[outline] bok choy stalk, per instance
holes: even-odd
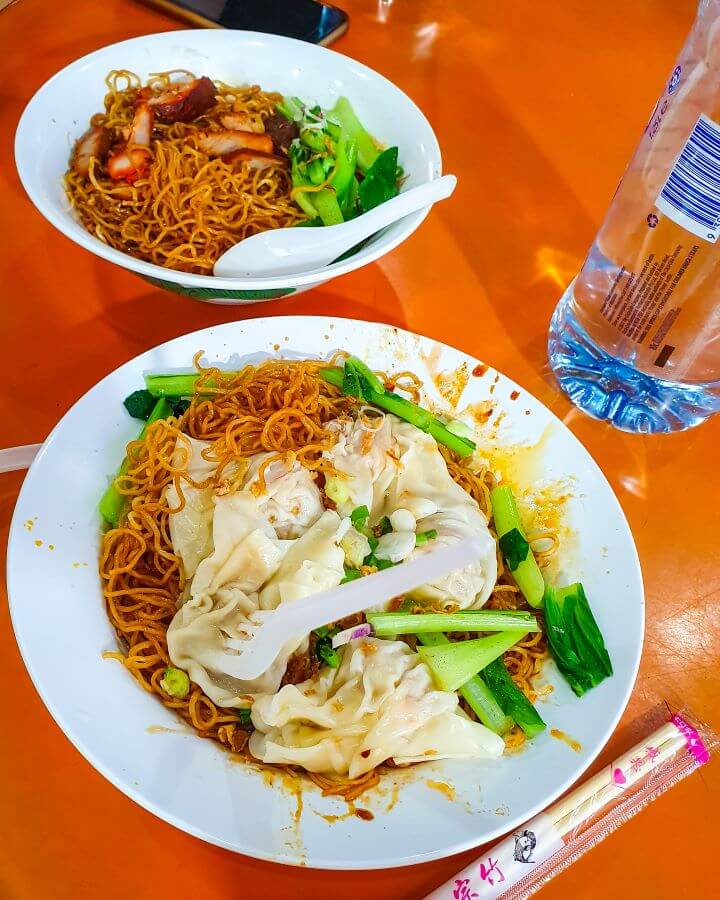
[[[540,631],[540,626],[536,618],[529,612],[509,610],[487,610],[483,609],[446,613],[366,612],[366,619],[378,637],[384,637],[390,634],[417,634],[462,631],[519,631],[526,633]]]
[[[118,478],[126,473],[129,467],[129,462],[126,455],[117,474],[110,484],[100,500],[99,509],[104,520],[114,528],[118,528],[128,498],[116,489],[116,482]],[[138,439],[142,439],[150,425],[158,420],[167,418],[173,414],[173,408],[164,398],[160,398],[156,403],[145,424],[138,435]]]
[[[495,527],[499,540],[500,549],[516,582],[529,604],[536,608],[542,606],[545,589],[544,580],[531,549],[523,532],[518,510],[511,489],[505,485],[491,489],[490,496]]]
[[[437,684],[443,690],[454,691],[521,640],[527,632],[514,630],[501,632],[490,636],[432,647],[424,646],[418,648],[418,653],[430,669]]]
[[[409,400],[385,388],[379,378],[360,360],[354,357],[349,357],[342,368],[326,368],[319,370],[319,374],[323,379],[340,388],[346,395],[356,397],[364,402],[381,408],[414,425],[421,430],[426,432],[462,457],[471,455],[476,448],[475,442],[454,434],[441,422],[428,411]]]
[[[475,675],[459,687],[458,691],[478,717],[482,724],[494,732],[501,735],[507,732],[514,724],[512,718],[504,712],[485,683],[479,676]],[[449,640],[444,634],[438,633],[418,634],[418,641],[426,647],[439,647],[450,644]]]
[[[613,674],[613,668],[601,633],[594,618],[582,584],[578,582],[564,587],[547,587],[545,593],[545,617],[548,642],[552,655],[559,669],[576,695],[580,696]]]
[[[505,713],[515,721],[529,738],[533,738],[545,730],[546,725],[533,705],[517,686],[509,674],[502,658],[500,656],[484,668],[480,676]]]

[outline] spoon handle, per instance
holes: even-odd
[[[43,444],[34,444],[2,449],[0,449],[0,473],[22,470],[28,468],[41,448]]]
[[[441,547],[416,559],[366,577],[280,606],[244,646],[240,655],[227,662],[228,673],[242,680],[250,680],[257,677],[269,668],[284,644],[296,635],[306,634],[320,626],[385,602],[407,591],[434,580],[450,571],[462,568],[477,560],[484,553],[484,545],[473,537],[451,545]]]

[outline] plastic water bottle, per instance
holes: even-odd
[[[653,433],[685,429],[700,423],[720,408],[720,136],[720,0],[701,0],[694,25],[661,95],[582,268],[561,299],[551,320],[548,360],[562,388],[579,408],[626,431]]]

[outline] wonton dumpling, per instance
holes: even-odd
[[[328,424],[328,430],[338,434],[337,442],[322,454],[342,476],[326,476],[326,490],[335,502],[339,515],[348,516],[356,507],[366,505],[374,517],[381,503],[385,491],[395,474],[394,462],[388,454],[391,447],[391,417],[385,416],[378,430],[369,430],[360,420],[334,421]]]
[[[213,498],[214,512],[212,529],[213,539],[213,552],[199,563],[191,587],[191,595],[196,596],[206,593],[212,595],[223,585],[241,578],[245,592],[255,592],[278,569],[283,553],[274,531],[259,511],[257,499],[249,492],[242,491]],[[248,554],[245,539],[254,535],[255,556]]]
[[[344,575],[344,552],[337,544],[338,532],[342,521],[339,515],[331,510],[326,510],[315,524],[301,537],[291,544],[278,570],[260,592],[260,609],[273,609],[282,603],[302,598],[338,586]]]
[[[342,663],[338,669],[326,668],[317,676],[299,685],[285,685],[277,694],[257,696],[252,709],[252,720],[255,727],[249,745],[251,753],[263,762],[301,766],[312,772],[342,774],[354,779],[390,758],[399,763],[447,758],[500,757],[504,748],[503,739],[458,712],[458,699],[456,694],[435,690],[428,668],[411,649],[402,642],[366,638],[351,642],[344,650]]]
[[[257,692],[273,692],[278,690],[289,658],[301,642],[295,641],[283,649],[269,669],[252,681],[241,680],[232,676],[232,662],[241,650],[241,642],[251,636],[261,623],[264,614],[257,611],[257,595],[247,595],[237,587],[222,588],[213,599],[206,594],[192,598],[180,607],[167,630],[168,650],[173,665],[185,670],[192,681],[196,683],[213,702],[224,707],[247,707],[247,696]]]
[[[210,487],[199,489],[183,481],[181,487],[185,500],[185,505],[179,512],[170,514],[170,536],[175,553],[181,558],[186,578],[191,580],[200,561],[212,551],[212,521],[213,515],[212,492]],[[177,441],[173,457],[173,463],[176,467],[184,469],[195,482],[202,482],[215,472],[217,462],[207,462],[200,453],[212,445],[208,442],[198,440],[183,434]],[[177,509],[180,505],[180,497],[173,483],[166,490],[166,496],[170,509]]]
[[[311,473],[296,461],[289,465],[284,459],[278,459],[269,464],[264,473],[265,491],[258,495],[260,510],[275,530],[279,538],[284,539],[298,538],[321,517],[324,509],[320,492]],[[262,453],[253,457],[242,487],[252,489],[257,482],[259,468],[268,457],[276,454]]]
[[[234,676],[235,663],[242,651],[242,642],[252,635],[277,605],[336,586],[344,575],[344,552],[337,546],[336,537],[341,521],[336,512],[328,511],[300,538],[294,541],[279,541],[260,508],[258,499],[248,490],[214,498],[213,538],[214,550],[198,567],[190,588],[191,598],[179,608],[167,632],[169,654],[173,664],[187,671],[190,676],[217,705],[234,707],[247,705],[246,695],[277,691],[291,655],[296,651],[307,649],[307,635],[299,635],[287,642],[271,667],[257,679],[246,681]]]
[[[437,599],[443,602],[457,602],[461,608],[481,607],[488,598],[497,580],[497,562],[495,541],[489,531],[486,518],[473,498],[453,480],[433,437],[393,417],[392,434],[399,458],[398,473],[386,493],[384,512],[388,514],[399,508],[416,509],[423,503],[430,508],[435,507],[436,511],[431,515],[419,518],[417,532],[436,529],[438,537],[414,551],[410,558],[429,552],[439,544],[451,544],[471,535],[484,542],[483,556],[476,562],[411,592],[413,596]]]

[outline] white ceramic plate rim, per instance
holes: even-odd
[[[425,862],[463,852],[490,841],[508,832],[547,807],[583,774],[603,749],[625,710],[634,686],[641,657],[645,622],[642,575],[638,556],[629,526],[621,506],[600,468],[581,443],[549,409],[543,407],[550,420],[561,427],[566,437],[587,456],[587,462],[595,477],[603,483],[616,508],[619,520],[633,553],[627,561],[640,591],[640,634],[630,661],[629,676],[621,700],[589,755],[576,764],[568,766],[569,775],[540,802],[532,805],[520,814],[499,820],[496,828],[432,851],[409,854],[389,860],[363,861],[359,863],[350,856],[345,858],[314,856],[301,862],[293,858],[244,846],[197,827],[191,821],[171,813],[136,790],[130,776],[123,777],[101,762],[92,749],[74,733],[73,727],[51,696],[51,691],[33,662],[18,627],[16,604],[21,600],[15,584],[15,548],[23,527],[17,510],[22,504],[28,480],[24,483],[19,495],[9,534],[7,566],[7,579],[10,615],[20,652],[33,684],[51,715],[73,745],[107,780],[142,807],[172,825],[209,843],[259,859],[313,868],[339,870],[391,868]],[[205,335],[239,325],[251,325],[265,320],[257,319],[249,322],[236,322],[212,327],[181,336],[143,352],[104,377],[78,400],[52,430],[29,470],[28,476],[42,465],[46,453],[53,444],[63,419],[91,393],[137,362],[142,357],[180,342],[191,342],[193,346],[202,347]],[[317,324],[318,331],[332,322],[348,323],[361,328],[377,328],[379,323],[320,316],[285,316],[271,318],[279,333],[293,334],[293,326],[309,320]],[[509,386],[530,396],[527,391],[511,379],[503,376]],[[438,346],[468,355],[431,338],[426,338]]]
[[[20,148],[22,136],[31,118],[33,103],[55,81],[63,78],[69,71],[86,66],[109,49],[120,49],[127,45],[158,38],[176,39],[202,32],[204,36],[212,33],[198,28],[147,35],[105,46],[67,65],[42,85],[27,104],[19,121],[15,137],[15,158],[17,170],[24,189],[39,212],[63,235],[97,256],[139,274],[191,288],[246,290],[300,287],[314,284],[320,279],[325,280],[351,272],[382,257],[403,242],[418,228],[430,211],[431,205],[404,218],[395,236],[383,235],[370,246],[362,249],[347,259],[300,275],[287,275],[251,278],[233,278],[194,274],[163,267],[137,259],[111,247],[84,231],[67,232],[63,217],[57,213],[51,204],[45,203],[40,192],[36,190],[27,170]],[[400,93],[414,110],[419,120],[427,128],[432,140],[429,153],[434,160],[438,178],[443,174],[440,148],[430,123],[416,104],[394,84],[370,68],[352,59],[352,64],[358,71],[386,85],[389,91]],[[261,40],[268,44],[307,46],[305,42],[280,36],[248,31],[236,31],[238,39]],[[316,46],[317,50],[346,61],[350,58],[324,47]]]

